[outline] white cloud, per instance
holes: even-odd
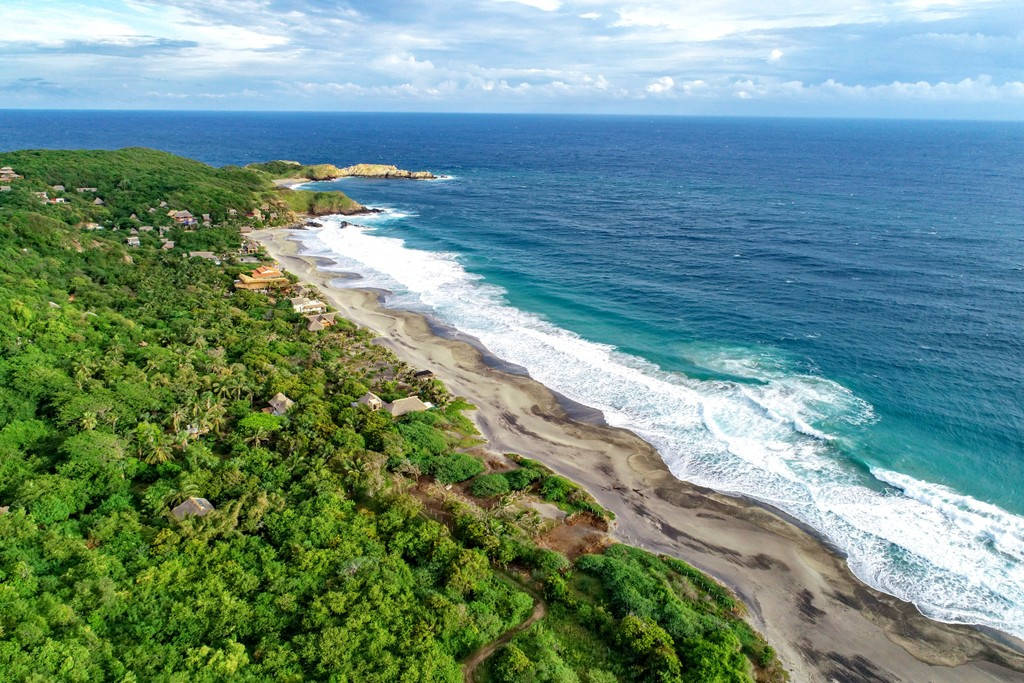
[[[600,18],[601,14],[597,12],[584,12],[586,13],[578,14],[579,18],[590,20],[596,20]]]
[[[781,49],[775,48],[771,50],[767,61],[774,62],[778,62],[784,56],[784,52]]]
[[[663,76],[653,81],[646,86],[646,92],[654,94],[658,94],[665,93],[673,89],[675,85],[674,78],[667,76]]]
[[[561,8],[562,4],[561,0],[498,0],[501,2],[510,2],[524,5],[548,12],[552,12]]]

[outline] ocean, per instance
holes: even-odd
[[[0,149],[151,146],[223,166],[279,158],[331,163],[382,162],[446,175],[444,180],[421,182],[354,179],[325,183],[386,212],[354,220],[364,227],[339,227],[340,218],[301,235],[307,252],[333,258],[341,270],[361,273],[359,284],[389,289],[389,304],[426,313],[474,337],[495,354],[571,399],[601,410],[608,423],[632,429],[655,445],[676,477],[722,491],[759,499],[803,521],[844,552],[854,573],[868,584],[909,601],[933,619],[985,625],[1024,637],[1024,123],[491,115],[72,112],[0,111]]]

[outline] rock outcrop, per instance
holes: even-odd
[[[377,164],[358,164],[338,169],[339,173],[338,177],[394,178],[403,179],[423,180],[436,179],[435,175],[428,171],[411,171],[400,169],[393,165]]]

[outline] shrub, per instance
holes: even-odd
[[[482,498],[488,498],[503,494],[508,493],[510,489],[509,482],[503,474],[496,473],[478,477],[471,485],[471,491],[472,495]]]
[[[522,490],[528,487],[535,481],[543,476],[542,472],[533,468],[523,467],[508,472],[504,475],[509,487],[513,490]]]
[[[435,459],[430,467],[431,473],[441,483],[448,484],[461,482],[480,474],[485,468],[483,464],[473,457],[459,453],[451,453]]]

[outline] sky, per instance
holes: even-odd
[[[377,0],[355,1],[309,0],[0,0],[0,108],[68,108],[590,113],[1024,119],[1024,0],[529,0]]]

